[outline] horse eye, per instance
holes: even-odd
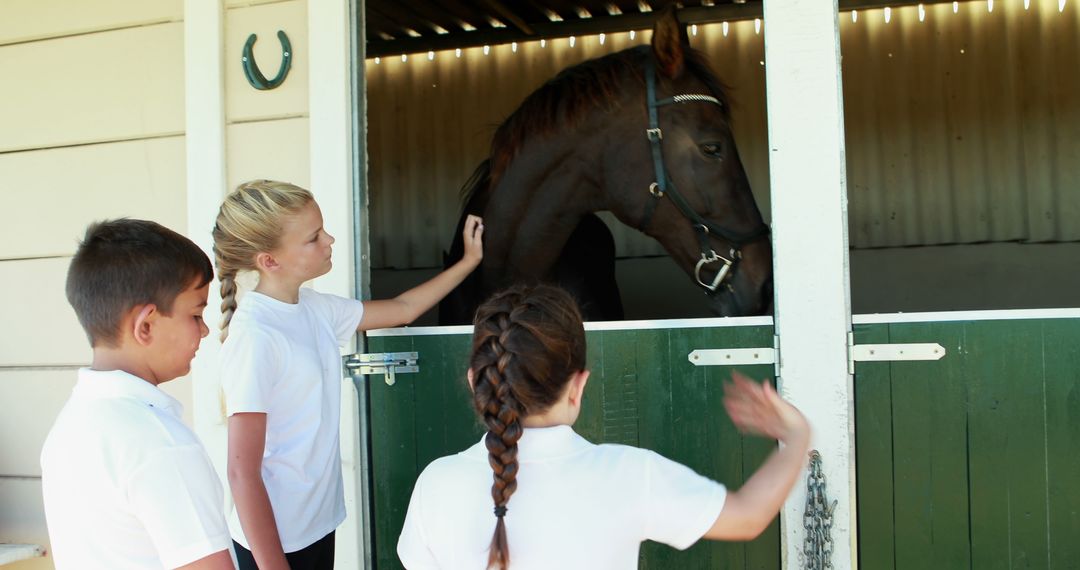
[[[721,159],[723,154],[722,147],[719,143],[707,143],[700,145],[701,152],[707,157],[717,159]]]

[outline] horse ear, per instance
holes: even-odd
[[[660,73],[670,79],[678,78],[683,73],[685,66],[684,58],[686,51],[689,47],[689,40],[686,29],[677,19],[675,3],[671,2],[661,13],[655,24],[652,37],[652,49]]]

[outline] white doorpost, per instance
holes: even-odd
[[[187,221],[187,236],[200,246],[212,258],[212,232],[219,207],[226,192],[226,179],[224,61],[224,9],[222,0],[185,0],[184,11]],[[220,346],[217,324],[220,320],[220,291],[216,278],[211,284],[204,318],[211,332],[203,341],[192,365],[193,411],[195,430],[213,459],[222,481],[226,481],[226,426],[221,410],[220,383],[216,369],[217,356]]]
[[[769,159],[771,181],[776,303],[776,327],[780,340],[780,383],[782,393],[806,414],[814,429],[813,448],[821,452],[830,500],[838,500],[832,525],[833,567],[840,570],[857,567],[853,388],[847,365],[847,334],[851,327],[848,258],[845,148],[837,0],[764,0]],[[803,519],[806,497],[805,475],[781,513],[784,569],[802,567]]]
[[[316,281],[318,290],[352,298],[358,289],[355,285],[353,214],[353,141],[351,65],[363,65],[363,61],[354,61],[351,42],[354,21],[349,0],[314,0],[308,2],[310,177],[311,189],[321,207],[327,231],[336,237],[333,254],[334,270]],[[357,394],[351,381],[345,378],[342,382],[341,448],[347,519],[336,531],[336,566],[343,568],[361,568],[364,564],[361,492],[358,468],[360,461],[359,423],[360,417]]]

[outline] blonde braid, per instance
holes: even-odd
[[[285,216],[293,215],[315,200],[310,192],[292,184],[267,180],[256,180],[242,184],[225,198],[219,211],[213,232],[213,247],[221,288],[221,342],[227,338],[229,325],[237,306],[237,275],[241,270],[256,270],[255,259],[259,253],[274,250],[279,244]]]

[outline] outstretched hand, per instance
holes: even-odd
[[[759,384],[737,371],[732,371],[732,382],[724,382],[724,407],[732,421],[740,432],[766,436],[785,442],[809,436],[809,424],[800,411],[779,396],[767,380]]]
[[[482,218],[475,215],[468,215],[465,221],[463,232],[464,252],[463,259],[472,263],[478,265],[482,259],[483,255],[483,248],[482,237],[484,228]]]

